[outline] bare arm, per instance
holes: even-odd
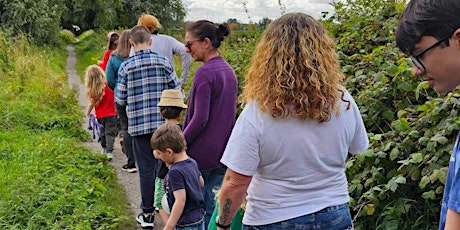
[[[200,187],[204,187],[204,180],[202,176],[200,176],[199,181],[199,183]]]
[[[89,116],[91,113],[94,107],[94,105],[91,101],[90,104],[88,106],[86,115]]]
[[[173,192],[175,200],[175,201],[172,208],[170,216],[163,230],[170,230],[174,229],[174,228],[177,223],[177,222],[182,214],[185,204],[186,198],[186,194],[185,189],[180,189]]]
[[[460,230],[460,213],[454,211],[450,209],[448,209],[447,214],[446,221],[445,230]]]
[[[239,209],[246,195],[247,189],[251,181],[252,177],[243,175],[236,172],[228,168],[222,185],[219,197],[220,206],[219,213],[219,223],[223,225],[229,225],[236,213]]]

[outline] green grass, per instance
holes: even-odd
[[[67,87],[65,69],[67,54],[64,47],[53,48],[32,46],[24,39],[18,39],[14,42],[10,42],[0,32],[0,79],[3,83],[0,98],[3,104],[0,108],[0,167],[0,229],[132,229],[136,227],[129,209],[124,190],[118,183],[113,167],[107,165],[104,158],[81,146],[83,141],[89,137],[88,132],[82,128],[83,114],[76,98],[76,93]]]
[[[103,55],[106,50],[107,40],[106,36],[107,32],[103,31],[97,31],[99,32],[88,33],[84,33],[77,38],[78,42],[74,45],[77,56],[77,60],[76,67],[77,73],[83,81],[84,75],[85,70],[89,65],[96,64],[98,60],[102,60]]]

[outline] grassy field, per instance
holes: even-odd
[[[0,111],[0,229],[125,229],[133,227],[131,221],[127,221],[130,216],[123,190],[118,184],[113,168],[107,165],[104,159],[82,147],[81,142],[89,138],[88,132],[82,128],[82,113],[76,99],[75,92],[67,88],[65,69],[67,54],[64,46],[58,48],[38,47],[30,44],[24,39],[17,39],[14,43],[0,33],[0,79],[3,83],[0,98],[2,104]]]

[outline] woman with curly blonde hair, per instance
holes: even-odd
[[[247,206],[243,219],[244,229],[309,229],[314,226],[318,229],[349,229],[353,227],[348,204],[349,200],[347,180],[345,173],[347,155],[363,152],[368,146],[368,137],[357,105],[346,89],[342,86],[344,77],[339,68],[338,58],[333,40],[329,36],[320,22],[303,13],[288,13],[271,23],[262,36],[254,54],[247,74],[242,98],[246,105],[235,125],[221,161],[227,168],[219,199],[221,206],[217,220],[217,226],[221,229],[226,229],[247,193]]]

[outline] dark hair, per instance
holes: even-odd
[[[230,28],[228,24],[229,23],[224,23],[217,26],[213,23],[209,21],[205,20],[201,20],[187,24],[186,31],[191,33],[197,37],[203,40],[203,39],[208,38],[211,42],[213,47],[216,49],[220,47],[221,43],[224,39],[224,38],[230,34]]]
[[[152,149],[157,150],[164,151],[168,148],[172,149],[173,153],[180,153],[186,149],[186,141],[184,136],[181,130],[178,125],[170,123],[165,123],[159,127],[153,134],[150,142]]]
[[[411,0],[406,6],[399,20],[396,33],[396,42],[401,51],[409,55],[413,52],[416,44],[420,41],[422,36],[432,36],[439,39],[452,33],[460,27],[460,2],[457,0]]]
[[[114,32],[112,33],[111,33],[109,38],[108,39],[108,50],[115,50],[117,47],[117,42],[120,36],[118,33]]]
[[[176,119],[180,118],[180,115],[181,113],[184,109],[180,107],[172,106],[159,106],[160,108],[160,112],[162,116],[166,119]]]
[[[131,29],[130,39],[136,44],[144,44],[149,42],[151,35],[149,31],[146,27],[139,25],[135,26]]]

